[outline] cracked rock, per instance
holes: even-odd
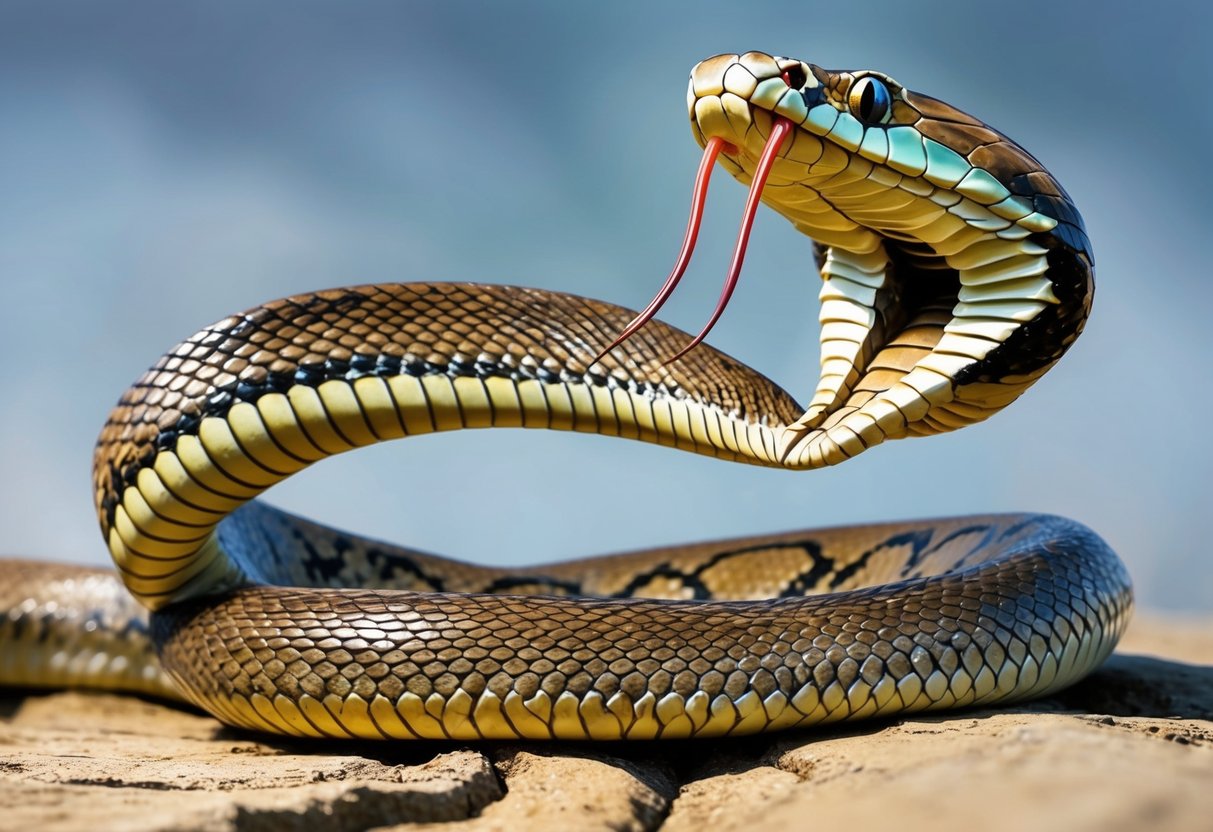
[[[1131,627],[1120,652],[1088,680],[1052,698],[999,709],[913,715],[897,720],[733,740],[638,743],[476,744],[320,742],[265,737],[224,728],[207,716],[135,698],[79,693],[0,692],[0,830],[56,832],[71,830],[378,830],[382,832],[583,829],[743,832],[841,827],[916,830],[980,828],[986,831],[1063,828],[1070,832],[1207,829],[1213,809],[1213,621],[1172,622],[1142,618]]]

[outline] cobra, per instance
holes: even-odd
[[[233,726],[292,735],[402,739],[628,739],[731,735],[1039,696],[1073,683],[1109,655],[1131,612],[1131,590],[1124,568],[1101,539],[1072,520],[1036,515],[975,517],[808,531],[690,545],[514,570],[475,566],[334,531],[254,501],[263,490],[326,457],[387,439],[465,428],[534,427],[617,435],[736,461],[801,469],[836,464],[888,439],[946,432],[984,419],[1014,400],[1061,357],[1083,328],[1093,289],[1091,246],[1071,199],[1034,158],[983,122],[875,72],[827,71],[809,63],[752,52],[707,59],[692,70],[688,100],[693,135],[706,150],[683,253],[665,288],[640,316],[610,304],[551,292],[491,285],[417,284],[364,286],[279,299],[213,324],[170,350],[122,396],[100,435],[93,461],[97,512],[118,576],[20,564],[8,566],[3,675],[8,682],[112,684],[184,698]],[[821,375],[806,407],[749,368],[651,319],[676,282],[694,244],[710,171],[716,163],[753,187],[718,317],[736,281],[753,215],[760,199],[813,239],[821,278]],[[88,623],[81,643],[53,624]],[[148,624],[118,585],[152,613]],[[143,662],[153,643],[161,664]]]

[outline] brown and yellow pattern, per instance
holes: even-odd
[[[1130,615],[1131,593],[1123,567],[1099,537],[1072,521],[1040,515],[978,517],[811,531],[690,545],[526,569],[489,569],[337,532],[255,502],[259,493],[318,460],[380,441],[461,428],[532,427],[610,434],[760,465],[808,468],[837,463],[887,439],[948,431],[985,418],[1013,400],[1056,361],[1082,330],[1092,293],[1092,255],[1071,200],[1039,163],[997,130],[877,73],[828,71],[799,61],[749,53],[710,58],[692,71],[688,102],[696,139],[723,138],[722,166],[747,182],[778,118],[796,126],[773,166],[761,199],[815,239],[822,280],[822,370],[813,397],[805,407],[759,373],[706,346],[666,365],[688,336],[656,321],[600,357],[634,313],[600,301],[532,289],[472,284],[373,285],[294,296],[223,319],[171,349],[121,397],[101,433],[93,462],[97,515],[123,584],[152,614],[149,628],[164,668],[186,698],[233,725],[296,735],[384,738],[643,738],[727,735],[1036,696],[1073,682],[1109,654]],[[16,658],[44,649],[43,666],[74,662],[28,567],[14,567],[0,632],[24,646],[5,655],[0,681],[29,683]],[[143,614],[123,607],[116,626],[145,636]],[[143,690],[164,688],[154,671],[138,671]],[[84,680],[127,685],[111,671]],[[137,665],[141,641],[118,664]],[[85,607],[112,608],[96,591]],[[109,594],[115,580],[92,575]],[[51,684],[84,679],[61,672]]]

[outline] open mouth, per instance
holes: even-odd
[[[654,298],[596,359],[628,339],[652,319],[677,287],[695,248],[711,173],[717,164],[750,187],[736,243],[717,305],[703,330],[666,362],[677,360],[702,341],[722,315],[738,282],[758,204],[762,200],[813,240],[820,278],[820,370],[814,391],[800,418],[787,427],[782,455],[807,467],[835,464],[889,438],[941,433],[983,420],[1015,399],[1056,361],[1080,331],[1090,304],[1090,257],[1073,246],[1086,240],[1078,224],[1061,229],[1070,236],[1048,236],[1059,220],[1034,208],[1036,204],[1074,213],[1046,173],[1014,144],[967,115],[869,73],[827,70],[791,59],[749,53],[708,58],[692,70],[688,101],[692,131],[705,149],[695,181],[686,231],[675,265]],[[965,155],[967,130],[980,132],[1000,148],[992,166],[1027,165],[1046,193],[1009,192],[1003,182]]]
[[[829,247],[821,264],[823,280],[820,315],[822,363],[817,389],[795,428],[802,431],[831,426],[901,381],[939,345],[959,298],[960,286],[956,271],[949,268],[935,252],[908,236],[893,246],[879,245],[866,255]],[[771,124],[755,163],[751,157],[758,144],[752,141],[748,153],[718,133],[705,137],[703,155],[695,178],[687,226],[675,264],[659,291],[602,354],[625,342],[653,318],[672,295],[689,265],[698,237],[711,175],[721,157],[739,168],[753,172],[736,242],[717,305],[701,331],[665,363],[677,360],[701,343],[720,319],[738,283],[756,213],[776,161],[804,165],[799,170],[810,174],[814,165],[786,157],[795,147],[797,128],[787,117],[751,106],[749,114]],[[914,411],[933,391],[906,388],[916,401],[905,400],[905,410]],[[951,384],[951,376],[937,371],[928,377],[937,384]],[[816,192],[804,187],[811,199],[817,198]],[[887,237],[896,241],[896,231]]]

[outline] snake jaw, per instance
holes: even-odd
[[[1078,214],[1053,178],[1010,140],[963,112],[908,90],[882,73],[826,70],[800,61],[753,52],[709,58],[692,69],[687,100],[693,135],[699,144],[727,141],[737,152],[719,154],[718,163],[746,185],[752,181],[773,124],[785,119],[795,126],[772,164],[762,200],[817,242],[821,275],[821,369],[815,392],[802,417],[789,427],[783,454],[785,464],[803,468],[834,464],[888,438],[944,432],[983,420],[1015,399],[1058,359],[1080,331],[1091,301],[1091,254]]]

